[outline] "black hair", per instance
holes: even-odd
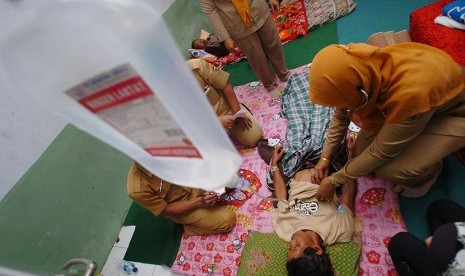
[[[194,39],[191,44],[191,48],[194,49],[198,49],[196,48],[195,47],[195,42],[200,39]]]
[[[319,256],[314,248],[307,247],[301,256],[292,260],[287,262],[286,266],[289,276],[334,276],[334,272],[329,256],[323,248],[323,253]]]

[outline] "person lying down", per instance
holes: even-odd
[[[336,196],[319,201],[316,197],[318,186],[310,181],[313,168],[298,171],[291,180],[289,186],[289,192],[286,188],[285,178],[280,169],[279,163],[285,153],[279,144],[274,149],[271,163],[272,167],[275,197],[280,200],[275,208],[271,213],[274,228],[277,235],[282,239],[290,243],[290,248],[286,265],[289,275],[334,275],[334,269],[324,247],[332,244],[352,241],[355,235],[361,233],[361,224],[355,217],[353,212],[356,187],[356,182],[342,186],[341,204]]]

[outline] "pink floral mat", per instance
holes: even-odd
[[[176,259],[171,268],[172,272],[185,275],[236,275],[240,262],[243,246],[250,230],[266,233],[270,233],[274,231],[269,211],[272,207],[271,202],[263,199],[272,195],[265,184],[267,165],[259,156],[256,148],[248,148],[235,143],[236,147],[243,158],[241,173],[259,193],[259,197],[250,190],[246,191],[237,191],[226,198],[224,204],[236,212],[237,222],[231,233],[217,235],[193,236],[183,236]],[[280,101],[273,100],[261,84],[251,83],[234,87],[238,99],[248,107],[262,127],[265,138],[284,140],[287,122],[281,115]],[[291,71],[294,73],[306,70],[306,66],[301,66]],[[283,91],[285,83],[279,83],[278,88]]]
[[[386,275],[393,276],[397,274],[387,249],[387,245],[393,235],[402,231],[406,231],[406,227],[401,215],[398,198],[397,194],[392,189],[391,184],[371,176],[367,176],[358,179],[356,200],[355,205],[356,215],[363,221],[362,242],[362,253],[360,263],[359,275],[376,276],[382,276]]]
[[[183,236],[176,259],[171,268],[172,272],[184,275],[236,275],[241,259],[241,254],[250,230],[266,233],[274,232],[269,211],[272,207],[272,203],[262,198],[272,195],[265,185],[267,165],[259,156],[256,148],[249,148],[236,144],[236,147],[244,159],[241,168],[241,175],[250,182],[259,195],[255,194],[252,190],[238,191],[227,196],[223,203],[236,212],[237,223],[230,233],[217,235],[191,236]],[[362,245],[362,252],[359,275],[397,275],[386,246],[392,236],[401,231],[407,231],[401,216],[397,195],[392,189],[390,184],[372,177],[363,177],[358,180],[358,191],[356,199],[356,213],[363,222]],[[252,83],[239,86],[234,88],[240,102],[244,103],[252,112],[260,124],[264,132],[264,138],[284,140],[286,128],[288,121],[281,116],[280,101],[272,100],[268,93],[260,83],[257,87]],[[301,66],[292,71],[299,72],[307,70],[306,66]],[[279,82],[279,89],[283,91],[285,84]]]

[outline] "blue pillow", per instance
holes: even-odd
[[[443,15],[447,16],[456,21],[460,23],[465,23],[465,0],[457,0],[445,5],[442,9]]]

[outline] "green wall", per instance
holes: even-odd
[[[212,33],[212,29],[196,0],[176,0],[173,4],[163,15],[164,18],[180,50],[186,58],[189,56],[188,49],[191,48],[191,44],[193,39],[199,38],[202,29]]]

